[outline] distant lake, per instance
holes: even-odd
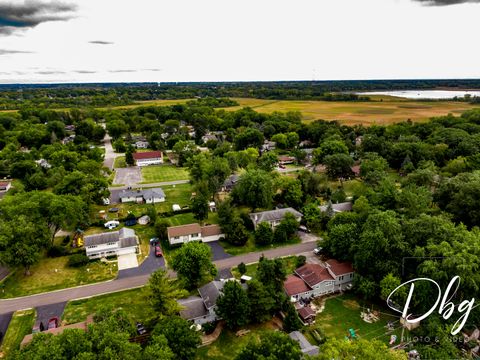
[[[463,98],[466,95],[468,95],[480,97],[480,90],[476,91],[445,90],[403,90],[399,91],[384,91],[360,92],[355,94],[362,95],[386,95],[390,96],[406,98],[411,99],[451,99],[455,97]]]

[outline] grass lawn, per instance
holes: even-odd
[[[94,297],[86,299],[74,300],[67,303],[62,318],[62,322],[65,324],[70,324],[78,322],[85,321],[88,315],[93,314],[103,305],[113,306],[115,308],[122,308],[127,311],[133,321],[137,321],[144,322],[154,316],[154,311],[146,298],[143,288],[139,288]]]
[[[0,350],[6,357],[12,351],[18,349],[22,340],[26,335],[31,333],[34,324],[36,313],[34,309],[25,310],[17,311],[14,313],[4,338]]]
[[[116,157],[114,161],[114,168],[125,168],[126,166],[125,156],[118,156],[120,157]]]
[[[398,316],[390,315],[392,312],[384,308],[367,303],[351,294],[340,295],[326,300],[325,307],[323,311],[317,315],[315,324],[310,327],[309,331],[318,328],[326,336],[341,339],[347,336],[349,328],[353,328],[358,336],[369,340],[376,339],[388,343],[391,334],[396,334],[398,339],[400,339],[401,330]],[[374,323],[368,323],[361,319],[360,314],[364,307],[372,309],[372,305],[374,310],[381,312],[380,316],[380,320]],[[389,321],[394,322],[395,331],[387,333],[385,326]]]
[[[2,282],[4,292],[0,294],[0,298],[9,298],[29,295],[92,283],[113,279],[117,273],[117,264],[106,264],[99,261],[93,261],[85,266],[78,268],[72,268],[67,266],[68,256],[53,258],[44,258],[30,269],[32,275],[24,276],[23,268],[18,270]]]
[[[286,257],[280,259],[284,263],[287,273],[288,274],[292,274],[296,268],[296,262],[297,256],[290,256]],[[253,277],[255,277],[258,264],[259,263],[254,263],[246,266],[247,271],[246,275]],[[235,277],[239,279],[241,275],[240,274],[237,267],[233,267],[235,268],[232,268],[232,273]]]
[[[224,329],[219,337],[215,342],[208,346],[202,347],[197,350],[196,359],[201,360],[205,359],[214,360],[228,360],[234,358],[246,345],[251,339],[258,338],[262,333],[278,329],[272,322],[267,322],[259,325],[249,325],[241,329],[249,329],[251,331],[247,334],[240,337],[236,336],[234,332]]]
[[[189,174],[188,169],[169,165],[152,165],[150,166],[142,167],[141,172],[142,170],[143,182],[141,182],[145,184],[159,182],[165,182],[179,180],[189,180]]]
[[[257,246],[254,241],[253,237],[252,235],[245,245],[241,246],[236,246],[229,243],[225,241],[221,241],[220,243],[227,253],[234,256],[251,252],[261,251],[294,244],[297,244],[301,242],[300,238],[295,237],[287,242],[278,244],[274,244],[265,246]]]

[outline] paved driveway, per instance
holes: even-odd
[[[115,184],[122,184],[126,186],[135,186],[142,181],[141,167],[136,167],[121,168],[117,168],[116,171],[115,178],[113,182]]]
[[[137,268],[138,266],[138,262],[137,258],[136,253],[132,253],[130,254],[126,254],[120,255],[117,257],[118,263],[118,271],[133,268]]]
[[[300,238],[302,243],[318,241],[319,240],[321,240],[321,238],[314,234],[310,233],[306,233],[302,231],[297,231],[297,234]]]
[[[7,312],[9,313],[0,314],[0,345],[6,332],[12,317],[13,313],[14,312]]]
[[[219,243],[218,241],[212,241],[214,242],[210,242],[204,243],[210,246],[212,250],[212,255],[213,261],[225,259],[232,257],[232,255],[226,253],[224,249]]]
[[[118,271],[117,279],[139,276],[144,275],[148,275],[150,274],[159,268],[166,268],[165,261],[163,257],[155,257],[154,251],[154,247],[150,245],[150,251],[148,257],[137,267]]]
[[[58,303],[57,303],[46,305],[36,307],[37,315],[37,316],[36,320],[39,321],[43,322],[43,323],[46,328],[48,324],[48,320],[54,317],[57,317],[60,321],[62,317],[66,303],[67,302],[60,302]]]

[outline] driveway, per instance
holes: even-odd
[[[310,233],[306,233],[302,231],[297,231],[297,234],[300,238],[302,243],[313,242],[315,242],[319,240],[323,240],[320,237],[314,234]]]
[[[13,313],[14,312],[7,312],[9,313],[0,314],[0,345],[6,332],[12,317]]]
[[[135,186],[142,181],[142,176],[140,167],[119,168],[116,169],[115,178],[113,182],[115,184],[122,184],[126,186],[130,186],[134,187]]]
[[[163,257],[156,257],[154,253],[154,247],[150,245],[150,251],[148,257],[137,267],[118,271],[117,279],[120,279],[145,275],[149,275],[159,268],[166,268],[165,261]]]
[[[118,269],[119,271],[128,269],[133,268],[137,268],[138,266],[138,262],[136,253],[132,253],[130,254],[126,254],[120,255],[117,257],[118,263]]]
[[[225,259],[232,257],[232,255],[226,253],[224,249],[219,243],[218,241],[211,241],[213,242],[209,242],[205,243],[205,244],[209,245],[212,251],[212,259],[213,261]]]
[[[67,302],[60,302],[58,303],[57,303],[46,305],[36,307],[37,315],[37,316],[36,320],[39,321],[43,322],[43,323],[46,328],[48,324],[48,320],[54,317],[57,317],[60,321],[62,317],[66,303]]]

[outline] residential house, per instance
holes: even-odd
[[[238,175],[234,174],[232,175],[230,175],[224,182],[221,191],[224,192],[230,192],[233,188],[238,182],[240,177]]]
[[[319,354],[319,347],[317,346],[311,345],[309,342],[301,332],[297,331],[292,331],[294,332],[289,333],[290,338],[298,342],[300,346],[302,353],[310,356],[314,356]]]
[[[121,255],[139,252],[138,239],[133,229],[123,228],[118,231],[101,233],[97,234],[84,236],[84,244],[86,251],[86,255],[91,259],[100,258],[110,256]]]
[[[131,202],[140,203],[152,204],[162,202],[164,202],[166,198],[165,194],[161,188],[150,188],[152,189],[125,190],[121,191],[119,195],[120,202],[123,203]]]
[[[299,145],[300,148],[308,148],[314,146],[314,143],[312,141],[308,140],[304,140],[300,142]]]
[[[71,124],[72,125],[65,125],[64,128],[66,131],[70,131],[71,132],[75,131],[76,128],[75,125]]]
[[[169,160],[172,165],[177,165],[178,161],[178,156],[174,153],[170,151],[171,152],[167,152],[166,154]]]
[[[43,159],[36,160],[35,163],[41,167],[45,169],[50,169],[52,167],[47,160],[46,160],[42,158]]]
[[[352,202],[334,203],[336,204],[334,204],[330,202],[326,205],[319,206],[320,211],[324,212],[328,212],[329,211],[329,207],[331,207],[331,211],[333,212],[333,215],[342,212],[348,211],[352,211],[353,206]]]
[[[211,133],[208,133],[203,136],[202,135],[202,139],[203,143],[207,143],[209,141],[218,141],[217,137],[215,137],[217,136]]]
[[[4,181],[0,182],[0,192],[4,192],[8,191],[11,187],[11,182],[7,181]]]
[[[180,311],[180,316],[187,320],[192,321],[196,324],[202,324],[215,321],[219,319],[215,312],[216,308],[216,303],[223,289],[225,282],[215,280],[198,289],[199,295],[201,296],[192,296],[188,298],[179,300],[180,305],[181,305],[185,308]]]
[[[133,156],[135,163],[136,166],[145,166],[158,164],[162,164],[163,162],[163,152],[159,151],[150,151],[146,152],[141,152],[133,153]]]
[[[296,309],[299,317],[304,325],[308,325],[313,323],[315,322],[316,312],[309,306],[300,306]],[[298,304],[300,303],[295,303]]]
[[[74,141],[75,137],[75,134],[73,134],[68,136],[63,139],[62,139],[61,143],[64,144],[64,145]]]
[[[278,161],[278,162],[280,165],[293,164],[296,160],[296,158],[292,156],[282,155],[277,157]]]
[[[167,229],[168,240],[171,245],[183,244],[192,241],[196,241],[209,242],[218,240],[222,237],[225,237],[218,225],[209,225],[201,226],[197,223],[193,223],[185,225],[169,227]]]
[[[327,261],[324,265],[308,263],[296,269],[294,274],[288,276],[284,283],[284,288],[287,295],[294,301],[302,299],[307,299],[339,291],[342,291],[350,288],[354,277],[354,271],[351,264],[347,262],[341,262],[332,259]]]
[[[276,142],[267,140],[265,140],[263,145],[262,146],[261,150],[264,151],[268,151],[275,150],[276,146]]]
[[[267,222],[274,228],[279,225],[284,218],[287,213],[293,214],[295,218],[299,223],[303,215],[295,209],[291,208],[282,208],[284,209],[279,209],[268,211],[254,213],[250,213],[249,216],[253,223],[256,230],[259,223],[263,222]]]
[[[134,144],[135,148],[140,149],[147,149],[149,146],[149,142],[147,141],[136,141]]]

